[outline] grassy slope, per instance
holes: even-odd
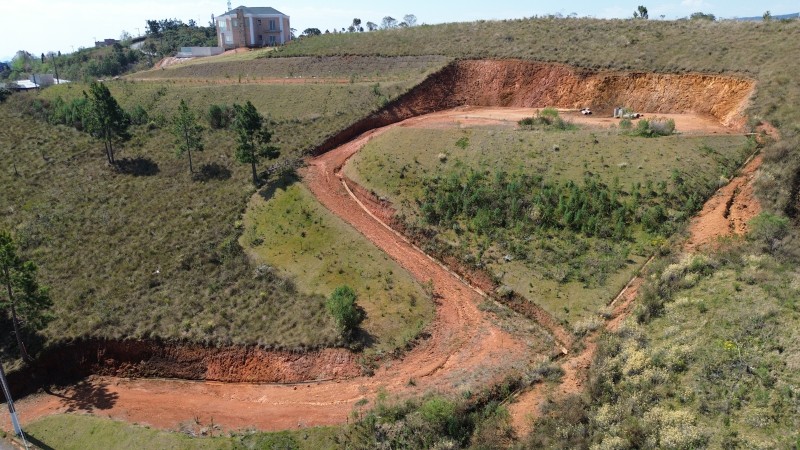
[[[221,437],[211,437],[195,438],[183,433],[159,431],[136,425],[85,415],[54,415],[42,419],[27,426],[25,430],[32,438],[33,443],[39,443],[58,450],[79,450],[88,449],[125,450],[142,449],[145,442],[147,448],[167,450],[229,450],[266,449],[276,448],[304,450],[331,449],[336,448],[333,438],[339,432],[334,428],[314,428],[278,433],[244,433]],[[197,433],[197,426],[187,427]]]
[[[346,170],[346,174],[367,188],[389,199],[410,222],[417,222],[420,218],[416,200],[422,197],[424,179],[465,166],[479,170],[537,173],[549,180],[573,180],[579,183],[587,172],[597,174],[603,182],[610,185],[617,179],[626,191],[635,184],[669,182],[673,170],[688,173],[702,184],[713,183],[726,173],[723,167],[735,167],[746,155],[746,139],[740,136],[677,136],[649,139],[621,135],[617,130],[583,130],[568,132],[549,132],[483,128],[442,130],[395,128],[381,137],[374,139],[352,159]],[[650,236],[637,232],[635,246],[626,267],[613,273],[606,283],[589,285],[575,281],[561,284],[548,274],[558,266],[547,251],[526,261],[502,262],[503,252],[498,248],[488,252],[489,268],[513,289],[541,305],[551,313],[574,324],[591,317],[618,292],[651,251]],[[462,239],[450,230],[439,230],[439,236],[446,241],[457,242]],[[531,244],[532,255],[542,251],[544,243]],[[465,137],[470,141],[465,149],[454,144]],[[477,241],[468,239],[469,247],[474,247]],[[440,154],[448,155],[444,162],[439,159]]]
[[[305,186],[299,183],[278,186],[266,201],[259,195],[252,197],[244,222],[244,232],[240,242],[256,260],[272,265],[294,281],[301,292],[328,296],[338,285],[349,284],[359,295],[359,304],[364,307],[367,317],[361,327],[376,340],[375,351],[386,351],[405,346],[433,316],[433,305],[421,287],[408,273],[360,234],[317,202]],[[296,326],[301,327],[311,325],[302,322]]]
[[[800,356],[800,302],[800,275],[794,266],[750,246],[712,256],[713,273],[693,272],[675,276],[686,263],[679,262],[656,274],[678,286],[663,315],[643,325],[637,325],[635,319],[629,319],[623,330],[608,347],[595,372],[594,393],[600,400],[595,407],[592,429],[594,441],[639,443],[645,447],[687,448],[707,446],[711,448],[794,448],[800,438]]]
[[[334,344],[336,337],[320,296],[306,292],[325,292],[321,287],[299,293],[281,278],[253,278],[253,267],[235,245],[239,231],[235,227],[252,192],[246,167],[233,161],[234,137],[228,130],[207,132],[204,152],[195,155],[195,168],[210,163],[221,169],[222,179],[191,181],[185,159],[176,159],[172,147],[173,137],[163,128],[182,98],[203,112],[211,103],[226,104],[251,99],[262,113],[273,119],[271,127],[285,158],[293,158],[328,135],[380,105],[385,96],[396,96],[415,81],[406,79],[378,86],[369,83],[272,86],[110,81],[109,88],[126,110],[140,105],[147,109],[156,127],[135,127],[133,139],[118,149],[118,158],[143,157],[155,174],[149,177],[113,173],[104,163],[101,144],[70,128],[52,126],[15,112],[30,107],[30,100],[79,97],[86,87],[79,84],[64,85],[12,99],[0,108],[4,126],[0,132],[0,153],[9,166],[0,175],[3,190],[0,196],[0,224],[13,229],[24,241],[26,254],[39,263],[44,283],[52,286],[57,318],[43,334],[48,342],[85,336],[179,339],[218,345],[234,343],[296,348]],[[411,74],[384,61],[377,65],[388,74]],[[11,163],[15,163],[22,176],[15,177]],[[402,340],[396,334],[383,345]],[[344,279],[353,285],[360,280]]]

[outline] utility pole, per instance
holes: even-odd
[[[10,392],[2,365],[0,363],[0,384],[7,403],[13,427],[17,436],[21,438],[26,449],[29,449],[29,447],[23,431],[20,425]]]
[[[56,54],[52,52],[50,53],[51,61],[53,62],[56,80],[56,84],[60,84],[56,59]],[[60,50],[57,55],[60,56]]]

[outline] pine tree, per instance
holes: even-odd
[[[264,118],[258,112],[251,102],[247,101],[245,105],[234,104],[235,117],[234,128],[237,134],[237,139],[238,143],[235,155],[238,162],[245,164],[251,164],[252,172],[253,184],[258,186],[258,178],[256,165],[263,158],[274,159],[279,156],[279,152],[277,148],[269,145],[271,138],[271,134],[264,125]]]
[[[176,152],[179,157],[184,153],[188,154],[190,173],[193,173],[192,155],[192,151],[201,151],[204,149],[202,141],[203,126],[199,124],[195,115],[188,107],[184,100],[181,100],[178,113],[173,119],[173,126],[172,131],[176,138]]]
[[[33,330],[41,330],[52,318],[49,311],[52,305],[48,288],[39,285],[36,277],[37,267],[33,262],[22,260],[17,254],[17,248],[10,234],[5,231],[0,231],[0,282],[4,290],[0,295],[0,307],[9,312],[18,346],[22,357],[28,361],[32,360],[27,351],[22,339],[21,330],[22,325]]]
[[[131,138],[128,132],[129,119],[105,85],[101,83],[93,82],[90,86],[90,95],[84,94],[89,101],[88,131],[94,136],[103,140],[107,158],[109,164],[115,164],[114,151],[114,142],[123,142]]]

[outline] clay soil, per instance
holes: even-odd
[[[24,423],[58,412],[86,412],[171,430],[188,421],[213,422],[228,430],[250,427],[266,430],[344,423],[358,401],[366,399],[369,407],[380,389],[399,397],[415,396],[431,390],[451,392],[483,386],[514,370],[542,359],[543,355],[497,327],[492,316],[477,309],[486,296],[443,265],[427,255],[386,224],[349,190],[340,176],[341,166],[371,138],[387,130],[386,126],[409,119],[400,126],[448,126],[453,123],[497,124],[509,120],[515,122],[519,114],[531,115],[529,110],[503,108],[536,108],[550,105],[567,109],[589,106],[599,111],[621,104],[652,114],[694,114],[715,119],[705,132],[716,133],[725,130],[717,124],[739,124],[742,105],[752,90],[752,81],[713,76],[689,75],[682,76],[583,72],[562,66],[514,61],[466,61],[450,65],[386,108],[345,129],[318,148],[319,157],[309,160],[302,178],[322,204],[356,228],[422,282],[431,281],[438,310],[426,338],[399,360],[391,361],[378,368],[373,376],[342,377],[327,381],[293,384],[250,384],[166,379],[133,379],[104,376],[92,376],[64,390],[30,396],[19,401],[17,407]],[[562,392],[581,391],[594,346],[590,337],[580,353],[563,358],[565,373]],[[540,386],[523,395],[511,409],[519,434],[525,431],[526,416],[537,413],[542,400]],[[615,317],[622,317],[630,311],[638,284],[634,281],[614,305]],[[558,347],[570,338],[554,323],[541,323],[555,338],[537,348]],[[575,119],[603,123],[600,115]],[[468,105],[492,106],[484,109],[462,108]],[[463,118],[465,112],[476,117]]]

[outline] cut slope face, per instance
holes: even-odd
[[[670,74],[603,72],[575,68],[564,65],[516,60],[471,60],[452,63],[427,79],[422,83],[381,110],[354,124],[329,139],[314,152],[320,154],[338,146],[369,130],[420,115],[467,105],[473,106],[582,108],[589,107],[602,114],[610,114],[613,108],[623,106],[639,112],[654,113],[691,113],[710,116],[724,125],[739,128],[745,124],[744,112],[754,87],[754,80],[717,75],[697,74]]]

